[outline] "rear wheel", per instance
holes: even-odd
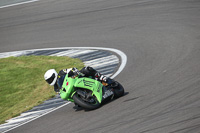
[[[73,96],[74,97],[72,97],[75,103],[82,107],[86,109],[92,110],[97,108],[100,107],[100,103],[98,101],[95,96],[91,96],[86,98],[76,92]]]
[[[124,90],[123,86],[119,83],[115,81],[117,85],[116,87],[113,87],[114,91],[114,97],[117,98],[118,98],[124,95]]]

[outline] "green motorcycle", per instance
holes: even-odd
[[[68,75],[65,76],[62,87],[60,90],[60,97],[65,100],[67,100],[73,102],[77,105],[83,108],[91,110],[100,107],[103,102],[108,100],[112,100],[113,98],[117,98],[123,96],[124,94],[124,89],[122,85],[116,81],[113,81],[115,80],[109,78],[109,84],[107,83],[98,81],[94,79],[88,77],[84,77],[80,74],[75,75],[77,76],[72,77],[68,77]]]

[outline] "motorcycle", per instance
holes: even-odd
[[[63,100],[67,100],[75,103],[75,105],[77,105],[85,109],[87,109],[91,110],[99,108],[104,101],[108,101],[113,99],[114,98],[118,98],[124,95],[124,89],[122,85],[118,82],[112,79],[108,78],[108,83],[98,81],[89,77],[83,77],[80,73],[73,77],[68,77],[68,73],[65,77],[63,82],[62,87],[60,90],[60,96]]]

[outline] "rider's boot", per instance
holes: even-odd
[[[108,77],[107,77],[104,75],[98,72],[98,73],[95,74],[95,79],[98,80],[102,81],[107,82]]]

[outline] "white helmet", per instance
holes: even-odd
[[[49,70],[44,74],[44,78],[48,84],[50,84],[52,86],[55,84],[57,79],[58,75],[55,69],[51,69]]]

